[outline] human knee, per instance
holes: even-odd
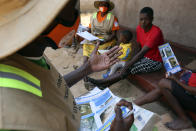
[[[168,88],[168,79],[163,78],[163,79],[160,80],[158,84],[159,88],[162,89]]]
[[[159,87],[155,89],[156,94],[161,94],[161,87],[160,89]]]

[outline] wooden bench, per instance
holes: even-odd
[[[141,88],[147,92],[148,92],[158,87],[158,83],[161,79],[165,77],[165,71],[164,66],[161,70],[156,72],[144,74],[132,75],[129,76],[128,79],[130,82],[136,85]],[[174,52],[179,62],[182,66],[185,66],[195,60],[196,60],[196,50],[195,48],[191,48],[172,42],[167,41],[171,44],[171,45]],[[195,122],[196,124],[196,114],[191,112],[188,112],[188,113]],[[125,27],[121,27],[121,31],[123,29],[127,29],[132,31],[134,35],[135,36],[136,32],[131,29]],[[135,37],[133,38],[135,39]]]

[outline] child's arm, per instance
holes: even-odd
[[[131,58],[130,59],[134,58],[132,57],[134,56],[139,52],[141,48],[139,44],[136,42],[132,42],[131,48],[132,48],[131,54]]]

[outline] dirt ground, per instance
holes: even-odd
[[[78,67],[82,65],[83,60],[82,59],[82,49],[81,47],[77,53],[73,48],[65,48],[59,49],[55,51],[49,48],[45,50],[45,54],[50,58],[53,63],[57,65],[59,72],[63,75],[68,73],[74,70]],[[128,98],[135,99],[145,94],[140,88],[132,84],[127,80],[123,80],[118,82],[110,87],[111,91],[117,96],[121,97],[122,98]],[[166,106],[163,105],[158,102],[154,102],[154,103],[143,106],[146,109],[156,113],[161,116],[161,121],[159,122],[155,125],[156,129],[156,130],[153,131],[171,131],[164,127],[164,123],[169,121],[176,116],[172,113],[171,109]],[[83,80],[82,80],[76,84],[71,88],[71,92],[73,93],[74,97],[77,97],[81,95],[86,93],[87,91],[84,84]],[[89,26],[90,17],[93,13],[84,13],[82,14],[81,15],[81,24],[85,26]],[[104,71],[102,72],[95,73],[89,76],[98,79],[102,78],[102,74],[106,72]],[[182,130],[185,131],[195,131],[195,129],[190,129],[188,130]],[[59,59],[63,59],[66,61],[59,61]]]
[[[70,49],[65,48],[59,49],[55,51],[50,48],[47,48],[45,52],[45,53],[52,62],[53,63],[56,65],[59,71],[62,75],[66,74],[74,70],[78,67],[82,65],[82,49],[81,49],[76,53],[74,49],[72,48],[68,48]],[[145,94],[141,89],[132,84],[127,80],[124,80],[120,81],[110,87],[111,90],[115,95],[120,97],[123,98],[135,99]],[[163,105],[158,102],[154,102],[154,103],[143,106],[146,109],[156,113],[161,116],[161,121],[155,125],[156,129],[159,131],[171,131],[167,129],[166,129],[163,124],[171,120],[171,115],[173,118],[174,115],[170,109]],[[83,80],[80,81],[71,88],[71,91],[75,98],[87,92],[86,88],[85,88]],[[104,71],[102,72],[95,73],[89,76],[98,79],[102,78],[102,74],[106,72]],[[191,129],[189,130],[183,130],[186,131],[193,131],[196,129]],[[64,59],[66,61],[60,61],[60,59]]]

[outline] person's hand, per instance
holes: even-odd
[[[123,119],[122,115],[122,111],[120,107],[122,106],[126,106],[127,107],[131,110],[133,109],[132,105],[133,104],[124,100],[122,100],[116,105],[115,110],[116,116],[111,125],[111,131],[129,131],[134,121],[134,117],[133,114],[132,114],[124,119]]]
[[[98,43],[99,41],[100,45],[102,45],[106,43],[105,40],[99,40]]]
[[[119,51],[123,48],[121,48],[117,46],[114,47],[107,52],[103,54],[99,55],[98,53],[97,55],[98,48],[100,43],[98,42],[94,50],[91,55],[91,56],[88,61],[89,63],[91,72],[97,72],[102,71],[106,69],[107,69],[114,64],[119,61],[118,57],[123,54],[120,52]]]
[[[75,36],[74,36],[77,41],[79,41],[80,37],[79,34],[78,36],[76,32]],[[81,39],[82,39],[82,38],[81,37]]]
[[[167,72],[165,75],[166,78],[169,79],[173,80],[177,80],[177,78],[176,74],[174,74]]]
[[[181,67],[182,70],[180,76],[181,77],[185,74],[190,71],[191,70],[189,70],[185,68],[183,68]]]

